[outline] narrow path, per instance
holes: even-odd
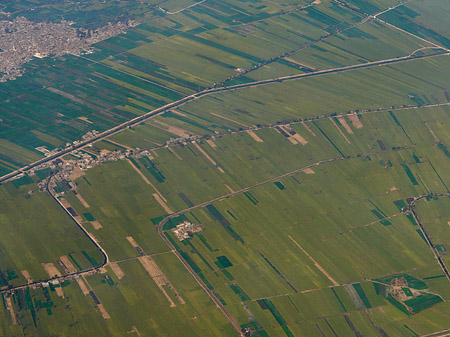
[[[450,329],[446,329],[448,330],[444,330],[430,334],[420,336],[422,337],[446,337],[450,336]]]
[[[291,235],[287,235],[299,249],[312,261],[315,266],[322,274],[328,278],[331,283],[335,286],[339,286],[339,284],[322,266],[305,250]]]
[[[174,213],[168,216],[157,225],[157,232],[171,250],[208,296],[229,321],[235,330],[242,336],[243,336],[238,322],[225,308],[210,289],[206,286],[200,278],[179,253],[166,236],[164,230],[164,224],[171,219],[179,215],[237,195],[266,184],[277,181],[284,177],[290,176],[303,171],[306,169],[316,167],[326,163],[330,163],[344,160],[355,159],[360,157],[404,150],[415,147],[413,145],[400,148],[354,155],[352,156],[331,158],[319,161],[298,169],[291,171],[264,181],[207,201]],[[47,186],[48,192],[77,224],[79,227],[104,254],[105,258],[101,266],[54,278],[13,287],[2,291],[0,293],[8,293],[20,289],[26,288],[32,285],[39,285],[50,280],[60,280],[69,279],[78,276],[88,275],[90,273],[96,272],[110,261],[106,252],[98,243],[73,216],[52,193],[51,189]],[[450,275],[442,261],[433,248],[433,252],[444,271],[450,281]],[[419,224],[420,221],[414,211],[413,207],[416,202],[427,197],[427,196],[416,197],[410,205],[412,211]],[[334,284],[338,284],[332,277],[328,275],[330,280]],[[450,194],[431,195],[434,196],[450,196]],[[428,238],[429,247],[433,247],[431,241]],[[120,260],[124,261],[135,258],[131,258]],[[164,254],[169,252],[161,252]],[[423,227],[420,228],[424,231]]]
[[[354,155],[354,156],[332,158],[320,161],[264,181],[230,193],[210,200],[171,214],[162,220],[157,226],[157,231],[160,236],[169,247],[183,265],[209,297],[216,305],[219,309],[227,318],[232,326],[241,334],[239,325],[236,320],[225,308],[219,300],[200,278],[187,262],[176,249],[169,239],[165,236],[164,226],[169,220],[180,215],[193,210],[204,207],[218,201],[226,199],[266,184],[277,181],[284,177],[290,176],[303,171],[306,169],[318,166],[324,164],[338,161],[358,158],[362,156],[372,155],[403,150],[413,147],[412,145],[405,147],[370,153]],[[333,284],[338,282],[332,280]]]

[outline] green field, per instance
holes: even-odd
[[[63,17],[76,27],[95,28],[116,20],[134,19],[139,23],[125,33],[95,44],[93,53],[31,60],[22,78],[0,84],[0,177],[44,157],[43,149],[63,148],[93,130],[101,132],[173,102],[214,87],[224,89],[195,96],[189,102],[97,140],[77,152],[66,153],[57,160],[21,173],[18,178],[0,185],[0,335],[7,336],[195,336],[399,337],[424,336],[448,329],[450,283],[445,271],[450,267],[450,93],[449,35],[446,0],[412,0],[402,4],[394,0],[291,1],[187,0],[101,2],[96,0],[73,3],[30,0],[19,2],[7,0],[0,4],[0,18],[23,16],[43,21]],[[399,62],[335,72],[335,68],[401,58]],[[269,79],[276,80],[250,87],[232,86]],[[276,78],[298,74],[305,76],[281,82]]]

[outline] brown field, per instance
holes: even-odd
[[[183,117],[187,117],[187,115],[177,110],[172,110],[172,112],[178,115]]]
[[[297,133],[291,137],[295,139],[303,145],[306,145],[308,143],[300,134]]]
[[[144,174],[140,171],[138,167],[136,167],[132,161],[128,159],[127,160],[127,161],[133,168],[141,177],[147,184],[152,185],[151,183]]]
[[[83,295],[85,295],[85,296],[89,294],[89,290],[86,285],[80,277],[78,280],[77,278],[77,282],[80,287],[81,291],[82,291]]]
[[[346,121],[343,116],[338,116],[337,118],[340,123],[349,134],[353,134],[353,130],[350,127]]]
[[[307,168],[303,170],[304,173],[309,174],[315,174],[315,173],[311,168]]]
[[[354,127],[358,129],[363,127],[363,126],[356,113],[351,114],[347,115],[348,117],[351,121]]]
[[[126,333],[137,333],[135,334],[139,337],[142,337],[141,333],[139,331],[136,327],[137,326],[132,326],[132,330],[131,330]]]
[[[183,160],[178,154],[175,150],[169,147],[168,146],[168,151],[175,155],[177,158],[177,159],[182,160]]]
[[[5,297],[6,305],[8,311],[10,311],[11,316],[12,324],[15,325],[17,324],[16,317],[12,303],[11,297],[7,296],[9,297]]]
[[[287,57],[283,58],[287,61],[301,66],[304,67],[315,70],[317,68],[314,68],[310,66],[303,64],[291,58]],[[320,4],[320,1],[319,2]]]
[[[219,166],[218,165],[197,143],[194,143],[195,146],[208,161],[212,164],[222,173],[224,173],[223,169]]]
[[[77,118],[90,124],[92,124],[94,123],[87,118],[88,117],[82,116],[81,117],[77,117]]]
[[[63,207],[67,209],[67,208],[71,207],[73,208],[69,202],[65,199],[63,198],[59,198],[60,203],[64,206]],[[74,218],[77,222],[81,224],[84,221],[82,217],[77,214]]]
[[[61,274],[59,270],[57,268],[53,263],[42,263],[42,265],[45,270],[49,276],[50,278],[57,277],[61,276]]]
[[[72,181],[74,181],[85,174],[80,168],[77,167],[76,166],[70,174],[69,179]]]
[[[438,143],[440,142],[440,140],[436,135],[434,132],[426,122],[425,124],[426,126],[430,132],[433,136],[435,142]]]
[[[348,139],[339,127],[335,122],[334,119],[330,117],[329,119],[338,130],[339,132],[344,138],[347,142],[348,143],[350,144],[350,141]]]
[[[111,318],[109,314],[104,307],[102,303],[98,304],[97,306],[101,313],[103,318],[105,319],[109,319]]]
[[[301,135],[294,131],[295,132],[293,135],[289,132],[293,131],[290,127],[289,125],[285,126],[281,126],[280,124],[279,128],[281,129],[289,135],[287,138],[291,143],[295,145],[299,143],[303,145],[305,145],[308,143]],[[275,130],[280,133],[276,128]]]
[[[127,236],[126,238],[133,247],[135,248],[139,247],[139,246],[132,236]]]
[[[64,255],[59,258],[59,259],[63,265],[64,265],[68,272],[69,273],[73,273],[77,272],[77,270],[73,265],[67,256]]]
[[[205,141],[214,149],[218,148],[217,147],[215,143],[212,141],[214,140],[208,139]]]
[[[164,201],[161,196],[157,193],[154,193],[152,194],[155,199],[167,213],[173,213],[173,212]]]
[[[66,297],[64,295],[64,293],[63,288],[60,286],[59,281],[53,281],[55,286],[55,290],[57,295],[58,296],[62,298]],[[50,282],[52,282],[51,280]]]
[[[302,122],[302,125],[314,136],[316,136],[316,134],[308,127],[306,123]]]
[[[88,282],[84,276],[82,276],[82,279],[78,279],[77,281],[82,291],[85,296],[91,291],[93,291],[92,287],[90,286]],[[97,306],[102,315],[103,319],[107,319],[111,318],[109,314],[106,310],[97,295],[97,298],[100,302],[100,304],[97,304]]]
[[[128,158],[127,160],[128,162],[141,177],[142,179],[154,189],[156,193],[152,193],[155,199],[167,213],[172,213],[172,210],[168,207],[166,203],[167,201],[162,195],[156,188],[147,178]]]
[[[236,192],[231,188],[231,187],[226,184],[224,184],[227,189],[232,193]]]
[[[96,220],[94,221],[90,221],[91,225],[95,228],[94,229],[98,230],[97,229],[103,228],[101,224]]]
[[[130,147],[125,145],[109,139],[106,139],[105,141],[119,146],[120,147],[126,148],[126,149],[130,150],[134,149]]]
[[[28,271],[26,270],[22,270],[21,272],[23,276],[24,276],[27,281],[27,283],[32,283],[33,281],[33,280],[30,275]]]
[[[257,134],[250,130],[245,131],[256,141],[259,142],[263,142],[263,141]]]
[[[90,206],[82,196],[78,193],[77,192],[76,196],[78,199],[82,204],[85,208],[89,208]]]
[[[122,279],[125,275],[125,274],[118,264],[119,263],[110,263],[109,265],[116,276],[119,280]]]
[[[172,300],[165,290],[163,286],[167,285],[172,292],[180,303],[180,304],[184,304],[185,302],[183,299],[173,286],[166,276],[162,271],[157,265],[155,261],[149,256],[143,256],[138,259],[149,274],[160,290],[165,296],[169,302],[171,307],[175,307],[176,305]]]
[[[155,119],[152,124],[154,126],[158,128],[169,132],[177,136],[184,138],[188,137],[191,135],[188,131],[181,128],[170,125],[163,122]],[[157,125],[154,124],[156,123]],[[162,125],[162,129],[161,127]]]

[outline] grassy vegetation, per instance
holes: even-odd
[[[412,215],[404,212],[412,197],[449,193],[450,137],[449,128],[449,62],[448,55],[365,69],[355,70],[212,94],[198,99],[92,145],[92,151],[125,151],[128,147],[153,148],[146,156],[105,163],[87,170],[71,184],[59,182],[56,188],[79,214],[84,228],[95,237],[112,261],[97,273],[33,289],[25,287],[4,295],[0,311],[0,334],[7,336],[126,336],[233,336],[237,333],[201,287],[206,287],[240,326],[254,330],[253,336],[421,336],[448,328],[450,285]],[[395,4],[392,0],[342,1],[346,6],[327,0],[316,2],[210,0],[194,5],[193,0],[169,1],[121,4],[116,10],[109,4],[81,5],[86,16],[77,23],[86,27],[94,25],[93,18],[98,13],[100,23],[122,9],[145,20],[126,34],[98,43],[94,54],[32,61],[24,78],[1,84],[0,93],[9,98],[0,102],[3,127],[0,131],[0,176],[42,157],[35,147],[57,148],[93,129],[101,131],[251,69],[256,69],[226,83],[233,84],[408,55],[431,44],[375,19],[357,25],[368,13],[375,14]],[[48,169],[0,186],[0,290],[27,283],[25,270],[36,281],[49,278],[42,264],[51,262],[62,274],[61,257],[65,255],[78,271],[98,265],[104,256],[48,194],[37,190],[36,182],[50,174]],[[429,26],[425,24],[444,0],[428,5],[410,2],[380,17],[417,35],[445,45],[447,37],[441,11]],[[415,211],[445,264],[450,263],[449,197],[429,197],[417,202]],[[201,225],[202,230],[181,242],[172,231],[182,220]],[[7,2],[0,9],[28,13],[37,1]],[[43,17],[72,10],[71,4],[55,4],[47,11],[37,9]],[[407,282],[400,287],[407,299],[401,300],[392,291],[392,280],[402,278]],[[212,136],[165,147],[167,140],[192,136]],[[161,230],[177,251],[171,251],[158,232],[162,220],[176,212]],[[7,304],[12,303],[19,324],[14,325]],[[150,257],[159,268],[144,268],[143,262]],[[92,293],[84,294],[78,282],[84,282]]]
[[[3,322],[1,329],[3,335],[28,336],[35,333],[42,335],[50,333],[67,336],[74,334],[85,336],[94,334],[98,336],[122,336],[134,328],[143,335],[156,333],[162,336],[172,336],[180,334],[187,336],[197,336],[200,330],[203,336],[232,335],[231,329],[223,317],[183,268],[173,255],[161,255],[154,259],[184,300],[185,304],[177,303],[176,307],[172,307],[142,266],[136,259],[118,264],[125,275],[119,280],[110,268],[106,274],[100,274],[84,278],[82,282],[92,288],[98,301],[100,301],[111,318],[104,319],[94,300],[89,294],[84,295],[75,280],[54,287],[20,290],[10,296],[14,310],[20,320],[22,327],[11,324],[11,316],[4,306],[0,306],[0,314]],[[65,297],[59,297],[54,290],[61,286]],[[183,281],[177,281],[181,274],[185,276]],[[117,306],[118,301],[126,305]]]
[[[83,268],[88,268],[92,266],[82,252],[84,252],[101,263],[103,257],[94,245],[49,195],[37,191],[35,184],[17,187],[11,182],[0,187],[1,231],[0,248],[2,252],[0,259],[0,270],[6,278],[6,283],[12,286],[27,283],[21,271],[26,270],[34,281],[45,280],[50,277],[41,264],[46,263],[53,263],[62,272],[57,262],[61,256],[72,254]]]

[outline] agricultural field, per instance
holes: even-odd
[[[24,0],[0,3],[0,19],[27,17],[37,22],[70,20],[75,28],[94,29],[119,20],[136,20],[127,32],[94,44],[92,52],[34,59],[25,64],[24,76],[0,84],[0,296],[0,336],[136,336],[383,337],[438,336],[450,333],[450,93],[449,35],[445,0],[377,0],[265,1],[216,0],[110,1],[85,0],[73,2]]]

